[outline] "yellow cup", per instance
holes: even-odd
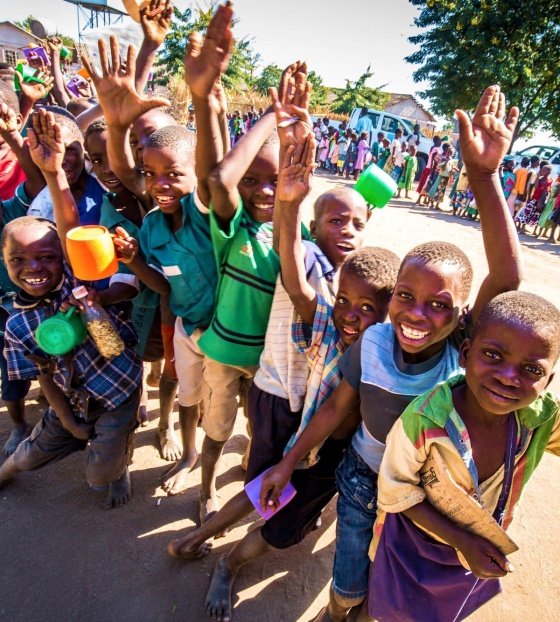
[[[66,246],[71,266],[75,275],[78,279],[92,281],[106,278],[117,272],[118,266],[112,237],[110,233],[105,227],[98,225],[87,225],[72,229],[67,234]]]

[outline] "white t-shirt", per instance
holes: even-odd
[[[391,147],[391,156],[395,157],[395,162],[401,152],[401,141],[395,138],[392,140]]]

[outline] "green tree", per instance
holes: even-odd
[[[193,12],[190,8],[181,12],[174,6],[174,18],[171,23],[170,30],[165,40],[163,50],[159,53],[156,65],[162,70],[157,82],[166,82],[166,76],[184,72],[183,61],[189,37],[193,31],[198,31],[204,35],[219,2],[215,0],[205,9],[198,7],[198,15],[194,19]],[[255,63],[260,58],[252,52],[251,40],[244,38],[242,39],[234,39],[232,54],[228,68],[222,80],[226,89],[237,89],[241,87],[250,85]],[[234,21],[234,26],[238,22]]]
[[[313,86],[310,103],[310,108],[314,109],[318,107],[323,107],[327,105],[327,100],[328,90],[323,84],[323,78],[314,71],[308,73],[308,80]]]
[[[275,64],[270,64],[265,67],[258,78],[254,82],[253,88],[261,94],[268,95],[268,88],[272,86],[278,87],[282,73],[282,69]]]
[[[551,0],[546,3],[497,0],[409,0],[412,4],[422,9],[414,24],[425,31],[409,39],[420,48],[405,59],[410,63],[421,65],[413,74],[415,81],[429,81],[429,86],[420,95],[429,99],[436,114],[447,117],[452,116],[456,108],[473,110],[481,94],[488,85],[499,84],[506,94],[509,104],[519,105],[521,113],[514,140],[528,134],[538,126],[560,135],[560,74],[557,70],[560,58],[560,0]]]
[[[383,109],[389,98],[389,94],[381,91],[380,88],[373,88],[366,86],[366,81],[374,75],[370,70],[372,66],[368,66],[366,70],[357,81],[346,80],[346,87],[343,89],[336,89],[337,98],[331,106],[331,110],[336,113],[343,114],[350,114],[354,107],[366,107],[370,108]]]

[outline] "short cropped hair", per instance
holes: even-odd
[[[15,90],[8,84],[0,79],[0,103],[4,103],[17,114],[21,113],[20,112],[20,105],[18,96]]]
[[[317,220],[321,217],[325,205],[327,201],[332,200],[340,201],[342,203],[350,203],[355,204],[357,203],[363,205],[365,212],[367,218],[369,208],[363,196],[354,189],[347,186],[341,186],[339,187],[335,187],[319,196],[314,203],[314,219]]]
[[[471,262],[463,251],[455,245],[444,241],[433,241],[420,244],[409,251],[403,260],[399,273],[407,263],[413,261],[422,265],[445,264],[450,264],[457,267],[460,272],[461,284],[461,294],[463,298],[463,302],[466,302],[470,294],[473,277],[473,270]]]
[[[2,231],[1,238],[1,250],[3,252],[8,240],[13,233],[20,230],[39,226],[55,233],[56,235],[57,232],[55,224],[51,221],[42,217],[32,216],[23,216],[13,220],[6,224]]]
[[[511,291],[500,294],[488,302],[484,307],[473,328],[471,338],[472,342],[480,331],[496,323],[515,324],[543,336],[549,343],[554,364],[560,356],[560,310],[547,300],[535,294],[522,291]]]
[[[154,132],[148,137],[144,146],[144,151],[151,148],[158,149],[169,149],[181,154],[187,154],[190,161],[194,162],[195,158],[196,140],[196,134],[182,126],[176,125],[171,125],[162,128]]]
[[[48,112],[52,112],[56,123],[58,123],[61,127],[69,130],[71,137],[81,143],[84,143],[84,137],[79,125],[73,115],[64,108],[57,106],[44,106],[42,109]],[[32,128],[34,115],[39,114],[36,110],[29,118],[27,125],[28,127]]]
[[[93,134],[101,133],[108,130],[108,126],[107,122],[104,117],[101,117],[96,119],[88,125],[84,135],[84,142],[87,142],[87,139]]]
[[[364,247],[356,251],[352,252],[344,262],[341,268],[341,272],[351,274],[368,283],[376,290],[376,294],[380,296],[384,301],[388,302],[392,295],[396,284],[400,262],[399,256],[387,249],[379,247]]]

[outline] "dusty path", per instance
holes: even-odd
[[[147,622],[164,621],[201,622],[205,620],[204,599],[216,558],[246,532],[255,515],[237,527],[225,538],[215,542],[213,554],[201,561],[184,563],[168,558],[164,545],[179,532],[193,528],[196,514],[197,485],[201,474],[197,467],[190,476],[191,488],[183,495],[169,499],[157,485],[169,465],[160,459],[154,445],[158,403],[156,391],[151,391],[149,405],[152,423],[137,433],[132,477],[135,499],[125,507],[111,512],[103,509],[103,495],[89,491],[85,485],[82,455],[75,455],[45,471],[22,475],[14,484],[0,492],[0,620],[21,621]],[[511,558],[518,570],[505,581],[505,594],[470,618],[479,622],[510,622],[514,620],[559,620],[560,597],[558,590],[560,523],[560,498],[559,463],[547,456],[525,496],[523,506],[511,533],[522,549]],[[234,619],[238,622],[292,622],[309,620],[325,600],[332,565],[335,511],[332,503],[324,514],[323,528],[291,551],[275,554],[243,570],[237,579]],[[477,284],[486,272],[479,225],[400,201],[374,213],[369,228],[371,245],[384,245],[401,255],[418,242],[437,239],[452,241],[466,250],[474,265]],[[525,289],[542,294],[560,307],[560,250],[524,235],[523,242],[527,267]],[[244,476],[238,464],[245,448],[244,421],[240,415],[234,436],[227,446],[218,483],[222,502],[239,490]],[[337,181],[320,172],[316,177],[313,199]],[[30,394],[30,414],[36,420],[43,403],[36,403],[36,388]],[[0,419],[0,444],[5,442],[9,429],[6,413]]]

